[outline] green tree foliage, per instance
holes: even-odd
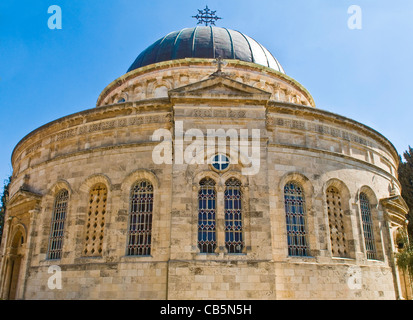
[[[402,196],[406,202],[410,210],[407,218],[410,222],[408,226],[408,232],[410,240],[413,241],[413,150],[409,145],[409,150],[405,151],[403,155],[406,162],[401,161],[398,170],[399,178],[402,188]]]
[[[403,232],[403,233],[400,238],[396,240],[398,244],[399,250],[395,255],[398,267],[407,273],[410,279],[410,283],[412,284],[413,276],[413,244],[412,242],[408,240],[408,236]]]
[[[396,255],[397,261],[397,265],[402,269],[406,271],[410,274],[410,277],[413,277],[413,246],[412,244],[408,244],[406,248],[402,250]]]
[[[9,186],[11,181],[11,177],[9,177],[4,183],[4,189],[0,199],[0,244],[1,244],[3,232],[4,222],[4,220],[6,212],[6,203],[8,199],[9,195]]]
[[[409,208],[409,213],[407,217],[410,223],[408,225],[408,236],[404,234],[400,242],[404,245],[403,246],[396,255],[397,261],[398,266],[409,274],[411,281],[413,280],[413,150],[409,145],[409,149],[405,151],[403,155],[405,162],[403,162],[401,158],[400,164],[398,170],[399,178],[402,188],[402,196],[406,202],[406,203]]]

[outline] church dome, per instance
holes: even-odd
[[[240,32],[224,28],[212,26],[199,26],[192,28],[185,28],[179,31],[175,31],[168,34],[154,43],[141,53],[129,69],[128,72],[154,63],[178,59],[191,58],[207,58],[214,59],[220,57],[223,59],[235,59],[254,63],[268,67],[280,72],[285,73],[282,67],[279,63],[269,51],[255,40]]]

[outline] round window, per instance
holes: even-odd
[[[216,154],[212,159],[212,165],[215,169],[219,171],[223,171],[227,169],[229,167],[230,163],[230,159],[225,155],[221,154]]]

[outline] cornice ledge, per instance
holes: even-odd
[[[396,195],[386,198],[380,199],[380,203],[385,210],[387,218],[392,222],[402,225],[407,225],[406,216],[408,214],[409,210],[408,206],[404,200],[401,195]]]

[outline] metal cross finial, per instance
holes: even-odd
[[[218,56],[215,61],[215,62],[218,66],[217,72],[222,72],[222,66],[226,64],[220,56]]]
[[[222,72],[222,67],[226,65],[228,63],[226,62],[219,56],[215,59],[214,63],[217,64],[218,68],[216,72],[215,71],[214,75],[220,75],[224,74]]]
[[[192,17],[197,19],[198,21],[198,25],[203,24],[205,24],[205,26],[212,25],[216,26],[215,25],[215,22],[218,20],[223,19],[221,18],[216,16],[216,11],[213,11],[208,8],[208,6],[205,6],[207,7],[203,10],[199,10],[198,8],[198,13],[196,16],[192,16]]]

